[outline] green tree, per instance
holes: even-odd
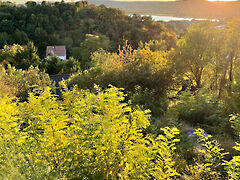
[[[40,67],[43,70],[47,73],[52,75],[57,74],[67,74],[77,72],[81,70],[79,61],[71,57],[70,58],[65,60],[61,60],[59,57],[55,56],[51,56],[51,57],[46,59],[41,62]]]
[[[222,149],[220,144],[215,140],[213,139],[211,135],[207,134],[203,130],[199,128],[200,129],[196,129],[194,133],[197,137],[198,142],[199,144],[198,151],[198,156],[195,160],[195,162],[193,166],[188,167],[194,179],[217,179],[220,177],[220,173],[223,167],[224,159],[224,157],[229,153],[224,153],[224,149]]]
[[[22,45],[26,45],[29,41],[29,39],[26,33],[22,31],[16,30],[14,34],[13,35],[13,41],[18,44]]]
[[[232,21],[227,24],[228,30],[227,28],[226,33],[227,45],[228,55],[226,59],[226,64],[222,80],[224,82],[223,83],[227,84],[228,89],[231,94],[232,90],[232,86],[234,85],[234,81],[236,85],[239,83],[237,83],[239,76],[239,69],[238,67],[240,63],[239,59],[240,49],[239,51],[240,39],[240,35],[239,30],[240,20],[238,19],[233,19]]]
[[[37,3],[34,1],[27,1],[26,4],[28,7],[36,6]]]
[[[34,90],[38,89],[42,90],[46,88],[47,86],[51,86],[52,87],[50,79],[48,75],[48,74],[42,72],[37,68],[32,67],[32,66],[27,70],[17,70],[16,68],[12,67],[9,65],[6,71],[5,67],[1,67],[0,72],[0,81],[1,83],[0,92],[5,92],[5,94],[8,94],[16,96],[22,100],[26,100],[28,96],[28,93],[33,91]]]
[[[58,57],[53,55],[52,57],[51,55],[51,57],[44,60],[41,64],[41,68],[45,70],[46,73],[47,71],[47,73],[52,75],[53,74],[57,74],[61,73],[61,72],[63,69],[63,65],[62,60]]]
[[[109,38],[108,38],[104,35],[97,35],[87,34],[86,37],[86,39],[81,43],[79,48],[74,48],[72,53],[73,57],[80,60],[81,66],[84,69],[89,68],[90,64],[91,64],[90,57],[92,53],[101,48],[101,49],[108,50],[110,47],[110,43]]]
[[[1,32],[3,33],[0,33],[0,47],[2,48],[6,45],[11,44],[9,43],[13,40],[11,40],[11,36],[5,32]]]
[[[212,51],[212,46],[214,43],[214,34],[216,31],[213,22],[200,22],[202,23],[197,23],[188,28],[186,33],[178,42],[178,46],[176,50],[175,59],[176,65],[177,70],[184,74],[184,78],[189,80],[194,89],[198,89],[203,86],[202,80],[207,67],[212,63],[213,52]]]
[[[25,46],[23,46],[15,44],[12,46],[5,46],[3,50],[1,50],[0,55],[0,61],[7,61],[12,65],[19,69],[26,69],[30,67],[31,66],[37,66],[39,63],[39,59],[40,59],[36,53],[37,51],[35,47],[32,42],[30,42]]]

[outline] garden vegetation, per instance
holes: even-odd
[[[83,1],[69,4],[63,2],[55,3],[42,2],[41,6],[33,2],[29,2],[24,6],[7,3],[0,3],[0,60],[1,64],[0,73],[0,179],[187,179],[232,179],[236,180],[240,178],[240,76],[239,71],[240,59],[240,19],[234,19],[220,28],[216,22],[205,21],[192,23],[178,36],[159,22],[154,22],[150,17],[128,16],[121,11],[103,6],[94,6]],[[67,46],[69,59],[63,61],[56,56],[44,58],[44,47],[55,44]],[[71,74],[70,79],[60,81],[58,88],[50,78],[52,74]]]

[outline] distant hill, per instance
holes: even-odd
[[[170,2],[160,2],[162,1],[157,2],[156,0],[150,1],[141,1],[143,0],[138,1],[134,0],[134,1],[128,0],[130,1],[124,0],[88,0],[90,3],[98,5],[104,4],[108,7],[118,8],[124,11],[129,14],[138,13],[136,14],[150,15],[163,16],[161,15],[181,17],[201,18],[230,19],[234,17],[240,17],[240,1],[236,2],[209,2],[202,0],[181,0],[174,2],[168,1]],[[14,2],[19,3],[23,3],[28,0],[14,0]],[[77,0],[64,0],[67,2],[73,2]],[[4,0],[2,1],[8,1]],[[57,0],[55,1],[61,1]]]
[[[235,17],[240,17],[240,2],[209,2],[201,0],[185,0],[174,2],[157,2],[153,1],[141,2],[143,1],[137,2],[125,2],[121,1],[103,0],[89,0],[89,2],[98,5],[103,4],[108,7],[112,7],[119,8],[130,14],[137,13],[137,14],[154,15],[162,15],[182,17],[208,18],[229,19]]]

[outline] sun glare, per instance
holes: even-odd
[[[237,0],[208,0],[208,1],[212,2],[223,1],[228,2],[239,1]]]

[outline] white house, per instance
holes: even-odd
[[[48,58],[52,55],[54,55],[58,57],[63,60],[66,60],[66,47],[64,46],[47,46],[46,51],[46,57]]]

